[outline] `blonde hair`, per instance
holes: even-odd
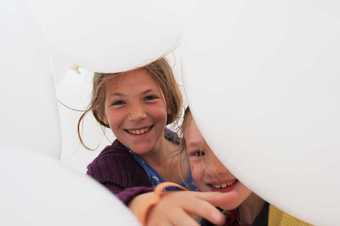
[[[178,119],[181,112],[182,101],[182,97],[181,92],[176,81],[171,67],[165,58],[163,57],[143,67],[142,68],[148,72],[153,80],[159,85],[164,95],[167,107],[167,124],[174,122]],[[118,75],[125,72],[120,73],[95,73],[93,80],[93,87],[91,99],[89,106],[81,115],[78,121],[77,130],[79,139],[81,143],[84,147],[89,149],[84,143],[81,134],[81,126],[85,117],[91,110],[97,122],[106,127],[109,128],[109,125],[105,121],[104,102],[105,104],[105,83],[109,80]]]

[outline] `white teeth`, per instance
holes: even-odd
[[[226,184],[227,188],[228,187],[232,186],[235,182],[236,181],[233,181]]]
[[[135,135],[139,135],[143,134],[147,132],[152,128],[150,127],[146,127],[148,128],[136,129],[132,130],[131,128],[131,130],[127,130],[128,132]]]
[[[214,188],[220,189],[222,187],[219,185],[213,185]]]
[[[226,188],[231,186],[235,183],[233,182],[231,182],[229,183],[225,183],[216,185],[212,185],[213,187],[217,189],[220,189],[223,188],[221,189]]]

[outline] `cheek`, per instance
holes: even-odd
[[[111,129],[114,130],[123,122],[124,118],[124,114],[120,113],[122,112],[111,110],[106,110],[105,113],[106,118]]]
[[[203,182],[204,172],[204,168],[203,168],[201,163],[199,163],[191,161],[190,163],[191,167],[192,176],[194,181],[198,184]]]
[[[251,191],[245,186],[241,183],[240,182],[241,187],[240,185],[240,195],[243,200],[243,201],[248,198],[251,193]]]
[[[166,122],[167,120],[167,110],[165,105],[164,104],[160,104],[155,106],[149,107],[149,111],[150,115],[153,115],[151,116],[159,121],[163,121]]]
[[[240,205],[250,196],[251,192],[248,188],[241,184],[240,185],[236,196],[233,201],[232,199],[230,202],[230,204],[232,209],[238,207]]]
[[[238,185],[237,189],[228,196],[224,201],[224,206],[220,206],[223,208],[229,210],[234,209],[238,207],[250,196],[251,192],[251,191],[244,186],[243,185],[241,186]]]

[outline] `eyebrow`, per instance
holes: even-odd
[[[202,144],[200,142],[194,141],[193,142],[187,143],[187,147],[190,149],[201,149]]]
[[[127,95],[119,92],[114,92],[109,95],[110,96],[119,96],[123,97]],[[144,91],[143,90],[142,95],[144,95],[151,92],[156,92],[152,89],[148,89]]]
[[[151,92],[155,92],[154,91],[153,89],[148,89],[144,91],[143,90],[142,94],[146,94]]]
[[[115,93],[111,93],[109,96],[111,97],[112,96],[127,96],[125,94],[117,92],[113,92]]]

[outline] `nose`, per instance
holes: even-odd
[[[142,120],[142,119],[146,118],[146,113],[145,109],[143,105],[139,103],[134,103],[133,105],[132,103],[129,109],[128,119],[134,121]]]

